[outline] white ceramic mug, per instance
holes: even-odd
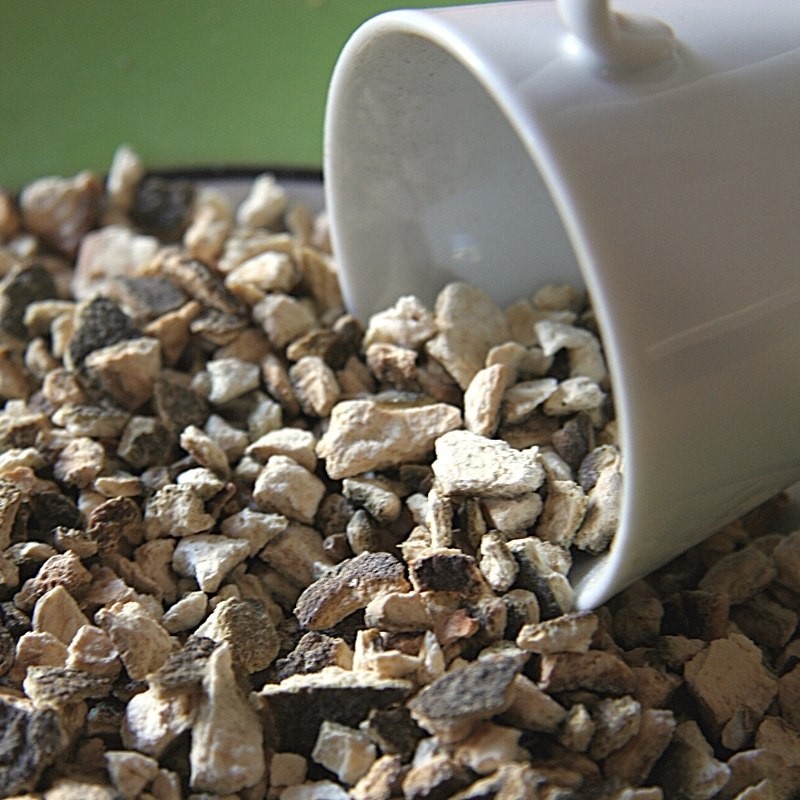
[[[356,32],[341,55],[332,80],[326,123],[325,177],[329,214],[347,302],[362,317],[410,292],[430,303],[443,283],[461,279],[486,288],[500,304],[525,296],[550,281],[584,284],[591,294],[610,367],[626,469],[621,524],[610,553],[585,566],[577,581],[579,606],[592,607],[800,478],[800,6],[796,0],[624,0],[624,8],[612,13],[604,0],[518,1],[427,11],[395,11],[373,18]]]

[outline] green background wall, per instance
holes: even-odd
[[[385,0],[0,0],[0,184],[13,189],[42,174],[72,174],[83,167],[105,172],[117,143],[127,142],[137,149],[151,168],[268,165],[278,167],[320,167],[323,117],[327,86],[336,57],[352,31],[367,18],[389,8],[455,5],[464,0],[389,2]]]

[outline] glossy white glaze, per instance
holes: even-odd
[[[605,67],[615,69],[639,69],[669,60],[673,55],[675,42],[671,29],[660,21],[653,18],[620,13],[612,11],[607,0],[557,0],[559,12],[566,25],[578,39],[581,45],[589,50]]]
[[[411,292],[430,302],[444,282],[461,279],[485,287],[501,304],[528,294],[547,280],[584,283],[592,296],[609,360],[626,464],[622,523],[610,554],[578,568],[579,606],[591,608],[800,477],[800,8],[795,0],[637,0],[624,3],[624,14],[592,22],[599,0],[561,0],[570,31],[553,1],[525,1],[427,11],[394,11],[367,22],[347,44],[333,75],[326,121],[325,178],[328,204],[347,302],[362,317]],[[640,50],[656,58],[630,56],[632,30]]]

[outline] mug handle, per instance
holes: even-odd
[[[667,60],[672,56],[674,49],[674,36],[670,27],[656,18],[614,12],[609,6],[608,0],[557,0],[559,12],[563,20],[580,42],[594,54],[605,66],[627,70],[641,69]]]

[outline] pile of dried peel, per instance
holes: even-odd
[[[212,189],[146,175],[135,152],[119,149],[105,183],[90,174],[34,182],[16,196],[0,192],[0,578],[0,797],[70,798],[281,798],[285,800],[463,800],[792,798],[800,792],[800,534],[773,534],[781,498],[734,524],[595,612],[573,613],[569,573],[574,551],[601,552],[614,534],[622,476],[608,377],[592,314],[579,290],[552,286],[501,310],[482,291],[458,283],[444,288],[432,310],[408,296],[363,325],[344,312],[322,218],[289,204],[283,187],[262,175],[238,207]]]

